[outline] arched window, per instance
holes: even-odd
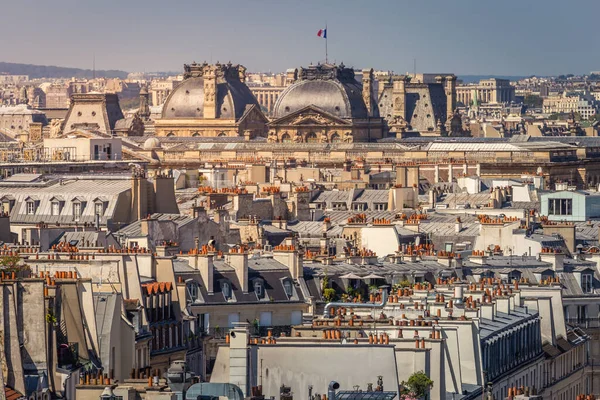
[[[311,132],[306,135],[306,142],[309,143],[317,143],[318,141],[317,135],[313,132]]]
[[[287,143],[291,142],[291,138],[289,134],[286,133],[282,135],[281,140],[283,143]]]
[[[336,143],[341,141],[341,139],[340,135],[336,132],[334,132],[331,136],[331,140],[329,140],[333,143]]]
[[[176,135],[172,132],[171,132],[167,134],[167,137],[173,137]]]
[[[218,134],[218,137],[226,137],[227,135],[227,133],[226,132],[222,132]]]

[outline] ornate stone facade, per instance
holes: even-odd
[[[294,113],[279,119],[269,124],[269,129],[268,142],[280,142],[287,143],[291,142],[302,143],[322,143],[349,142],[353,141],[354,126],[351,122],[334,116],[323,111],[314,106],[307,106],[307,107]]]
[[[452,75],[435,77],[435,82],[431,83],[418,82],[411,84],[411,76],[396,75],[380,80],[379,110],[386,122],[387,133],[398,136],[402,136],[409,131],[417,132],[423,136],[459,136],[463,135],[460,118],[455,112],[456,108],[456,77]]]
[[[262,112],[258,103],[249,88],[245,85],[246,68],[240,65],[224,64],[198,64],[184,65],[184,80],[171,93],[163,105],[162,118],[155,122],[156,136],[175,136],[232,137],[243,136],[249,139],[266,135],[266,125],[268,121]]]
[[[383,137],[382,123],[372,89],[373,75],[372,70],[365,70],[362,74],[363,85],[356,80],[354,69],[346,68],[343,64],[338,66],[334,65],[316,65],[287,72],[288,81],[294,81],[279,97],[273,111],[274,118],[268,125],[269,130],[268,141],[275,142],[329,143],[334,142],[374,141]]]

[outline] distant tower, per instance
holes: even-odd
[[[362,93],[364,102],[368,111],[368,115],[371,116],[373,115],[373,106],[372,102],[373,84],[374,78],[373,73],[373,69],[364,69],[362,72],[362,84],[363,88]]]
[[[216,80],[216,73],[218,68],[221,66],[217,63],[217,65],[209,65],[203,68],[204,84],[204,118],[209,119],[217,119],[216,96],[217,91]]]
[[[20,92],[20,94],[19,98],[20,104],[27,104],[29,103],[28,96],[28,91],[26,86],[22,86]]]
[[[445,85],[446,103],[447,109],[446,114],[447,120],[446,125],[446,129],[451,132],[451,123],[454,116],[455,111],[456,107],[456,76],[450,75],[445,77],[444,81]]]
[[[143,84],[140,90],[140,98],[138,114],[143,121],[148,121],[151,115],[149,105],[149,94],[148,89],[146,84]]]
[[[406,84],[410,79],[405,76],[393,76],[393,115],[403,120],[406,120]]]

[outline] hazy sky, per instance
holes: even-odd
[[[418,72],[450,72],[460,74],[487,74],[512,75],[582,73],[600,69],[600,49],[598,39],[600,0],[411,0],[293,0],[39,0],[3,0],[0,42],[0,61],[91,68],[95,52],[97,69],[121,69],[129,71],[180,71],[183,63],[209,61],[242,63],[251,71],[279,71],[324,60],[325,41],[315,35],[328,22],[329,61],[343,61],[347,66],[369,67],[400,72],[412,71],[415,57]]]

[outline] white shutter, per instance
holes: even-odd
[[[291,316],[291,325],[298,325],[302,324],[302,311],[298,310],[294,311],[292,311]]]
[[[272,312],[261,312],[260,315],[259,324],[261,327],[266,326],[272,326]]]

